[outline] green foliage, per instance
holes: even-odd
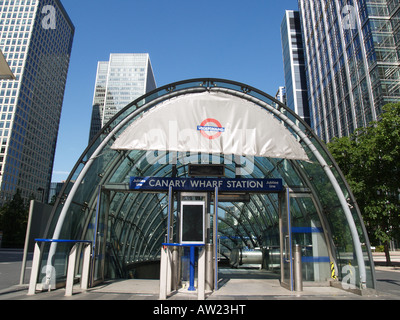
[[[379,121],[371,123],[369,127],[357,130],[352,137],[336,138],[327,146],[347,179],[359,205],[371,242],[386,243],[392,239],[399,239],[400,233],[400,103],[386,105]]]
[[[17,248],[22,248],[24,245],[28,215],[29,210],[21,196],[18,189],[12,200],[4,204],[0,209],[0,228],[3,232],[2,247]]]

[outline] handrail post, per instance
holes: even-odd
[[[171,250],[172,250],[172,252],[171,257],[172,255],[171,268],[172,273],[171,280],[171,290],[177,290],[178,288],[178,284],[179,278],[178,280],[179,256],[179,249],[177,246],[173,246]]]
[[[30,278],[29,286],[28,295],[34,295],[36,291],[36,287],[39,270],[40,260],[40,250],[39,246],[37,242],[35,242],[34,253]]]
[[[203,244],[186,244],[167,243],[163,243],[161,249],[160,272],[160,289],[159,300],[166,300],[168,295],[171,293],[172,274],[173,270],[172,262],[173,258],[173,250],[176,250],[177,247],[190,247],[191,251],[191,262],[190,283],[190,287],[187,291],[196,291],[194,284],[195,268],[194,270],[195,262],[195,247],[199,247],[198,272],[198,283],[197,290],[198,300],[205,300],[205,260],[206,252],[205,248]]]
[[[205,253],[206,249],[204,246],[203,248],[199,248],[200,253],[199,251],[198,270],[198,300],[205,300],[205,258],[206,254]]]
[[[75,244],[71,250],[69,255],[68,264],[67,274],[66,287],[66,291],[65,296],[72,296],[73,292],[73,288],[75,272],[75,265],[76,261],[77,251],[78,244]]]
[[[83,261],[82,267],[81,284],[81,288],[82,290],[86,290],[88,289],[89,275],[90,267],[91,249],[91,245],[90,243],[86,243],[84,244]]]
[[[303,291],[303,287],[302,270],[302,266],[301,245],[297,244],[294,247],[294,283],[295,291]]]
[[[160,288],[159,299],[162,300],[166,300],[167,294],[167,283],[166,285],[167,279],[167,253],[168,247],[166,246],[162,246],[161,250],[160,273]]]
[[[168,296],[171,292],[172,278],[172,254],[171,247],[167,247],[167,262],[166,287],[166,293]]]

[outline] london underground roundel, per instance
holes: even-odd
[[[211,140],[219,138],[221,135],[225,130],[225,128],[223,128],[221,124],[218,120],[210,118],[208,118],[203,121],[197,128],[198,132],[199,130],[203,136],[208,139]]]

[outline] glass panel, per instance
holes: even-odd
[[[309,281],[324,282],[329,281],[331,276],[330,271],[330,259],[325,238],[325,230],[323,229],[313,202],[311,196],[303,195],[297,195],[291,194],[290,207],[292,218],[292,231],[293,245],[299,244],[302,248],[302,261],[303,281]]]
[[[291,220],[291,216],[289,203],[289,193],[288,189],[286,194],[280,194],[280,201],[281,237],[281,285],[291,291],[295,290],[294,289],[293,278],[293,270],[292,247]]]

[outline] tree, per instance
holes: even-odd
[[[28,218],[28,208],[25,204],[22,198],[19,190],[18,190],[11,201],[5,203],[0,209],[0,228],[3,232],[2,246],[7,247],[18,248],[23,247],[26,233],[27,222]]]
[[[392,239],[399,238],[400,232],[400,132],[400,103],[396,104],[389,104],[384,107],[381,119],[377,122],[372,122],[368,127],[357,130],[351,137],[337,138],[330,143],[328,147],[347,179],[359,206],[371,241],[384,243],[387,264],[390,264],[389,243]]]

